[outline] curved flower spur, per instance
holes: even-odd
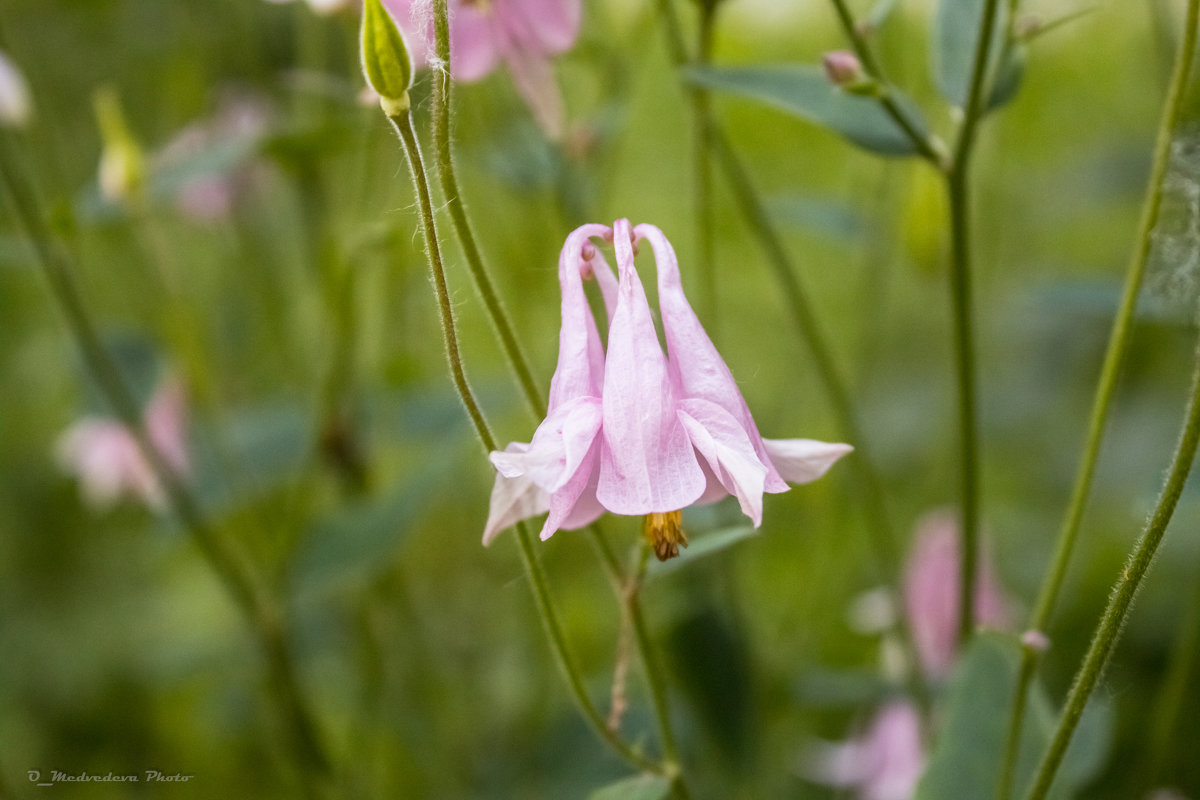
[[[681,526],[681,509],[734,495],[756,528],[761,524],[763,492],[786,492],[787,482],[806,483],[820,478],[852,446],[805,439],[772,440],[762,438],[732,375],[683,294],[677,258],[670,244],[658,227],[618,219],[611,228],[597,224],[584,225],[568,235],[558,263],[563,305],[559,355],[550,391],[547,415],[528,443],[515,442],[489,456],[498,471],[483,539],[487,545],[498,532],[522,519],[549,511],[540,535],[544,541],[561,528],[583,528],[604,513],[645,516],[644,531],[660,561],[673,557],[688,543]],[[656,260],[660,311],[668,354],[664,354],[633,258],[639,239],[650,243]],[[583,289],[585,278],[596,278],[609,318],[607,349],[603,346]],[[617,277],[590,239],[594,237],[613,242],[618,269]]]

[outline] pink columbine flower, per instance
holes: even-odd
[[[919,714],[913,705],[906,701],[895,701],[881,707],[862,736],[845,742],[833,744],[826,743],[810,748],[803,766],[805,776],[817,782],[841,788],[853,788],[858,800],[908,800],[912,797],[925,766],[926,757],[922,746]]]
[[[611,227],[587,224],[569,234],[559,259],[562,310],[558,363],[551,385],[547,416],[528,443],[513,443],[490,457],[498,472],[484,535],[485,545],[501,530],[521,519],[549,510],[540,538],[546,539],[560,528],[579,528],[607,512],[646,517],[646,533],[661,560],[674,555],[687,542],[680,526],[680,509],[733,495],[756,527],[761,523],[763,492],[786,492],[787,482],[804,483],[817,479],[853,447],[804,439],[763,440],[734,379],[684,296],[677,259],[670,244],[658,227],[619,220]],[[669,356],[662,351],[646,296],[634,264],[634,248],[639,239],[650,243],[656,260],[660,314]],[[584,292],[584,277],[596,278],[609,316],[607,348],[603,347]],[[618,266],[618,281],[590,238],[612,240]]]
[[[63,468],[79,477],[84,498],[93,508],[107,508],[124,496],[135,497],[154,510],[162,510],[165,506],[164,492],[152,468],[145,458],[134,436],[124,425],[110,418],[88,416],[74,423],[59,439],[56,446],[56,455]],[[144,412],[144,423],[150,440],[170,468],[179,476],[186,476],[189,470],[189,459],[185,441],[186,401],[182,384],[174,379],[162,384],[150,399]]]
[[[452,75],[456,80],[467,82],[479,80],[491,73],[502,62],[507,68],[519,93],[531,109],[539,125],[555,141],[562,137],[565,125],[564,103],[553,73],[551,58],[571,48],[578,37],[582,16],[582,0],[449,0]],[[432,13],[430,0],[384,0],[384,4],[403,30],[415,64],[429,64],[435,60]]]
[[[922,669],[929,678],[940,679],[948,675],[955,660],[959,619],[959,585],[961,564],[959,524],[953,514],[946,512],[932,512],[919,520],[912,550],[909,557],[904,580],[904,602]],[[990,559],[981,551],[977,575],[975,613],[978,623],[989,627],[1002,628],[1008,625],[1008,605],[994,573]]]

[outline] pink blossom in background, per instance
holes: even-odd
[[[514,443],[490,456],[498,471],[483,541],[487,543],[501,530],[526,517],[550,511],[540,536],[545,540],[560,528],[581,528],[607,511],[623,515],[650,515],[646,524],[665,526],[666,533],[678,533],[679,509],[733,495],[756,527],[762,522],[762,494],[787,491],[787,481],[802,483],[816,480],[852,447],[805,439],[763,440],[734,379],[684,296],[677,259],[669,242],[657,227],[620,220],[611,227],[588,224],[569,234],[559,260],[562,309],[558,364],[551,385],[547,416],[528,443]],[[663,352],[644,290],[634,264],[634,247],[640,240],[650,243],[657,265],[659,308],[669,357]],[[609,316],[607,348],[603,346],[585,295],[583,279],[596,278]],[[591,241],[592,236],[612,241],[618,266],[617,278]],[[664,544],[660,559],[677,554],[676,543],[687,544],[682,538]]]
[[[359,4],[361,0],[307,0],[307,3],[314,12],[320,15],[330,15]],[[293,2],[293,0],[268,0],[266,1],[275,4],[281,4]]]
[[[910,800],[924,769],[926,758],[921,740],[920,717],[915,707],[907,701],[894,701],[880,708],[860,737],[836,744],[822,743],[808,747],[800,772],[809,780],[836,787],[854,790],[854,796],[860,800]]]
[[[531,109],[539,125],[551,139],[561,139],[565,126],[565,112],[562,96],[555,79],[551,58],[571,48],[578,37],[582,18],[582,0],[449,0],[452,75],[455,80],[469,82],[482,79],[503,63],[507,68],[519,93]],[[431,1],[427,0],[382,0],[403,31],[415,65],[429,65],[435,54]]]
[[[961,563],[959,526],[954,514],[947,512],[933,512],[922,518],[918,523],[904,578],[904,603],[923,670],[929,678],[942,679],[949,673],[956,656],[959,616],[959,587]],[[997,581],[990,560],[981,547],[977,576],[975,611],[977,623],[988,627],[1003,628],[1008,624],[1008,605]]]
[[[151,466],[146,460],[133,434],[121,423],[111,418],[88,416],[74,423],[59,439],[56,445],[56,455],[63,469],[78,476],[85,501],[94,508],[107,508],[123,497],[138,499],[156,511],[165,508],[165,495]],[[174,379],[161,384],[150,399],[144,412],[144,424],[150,440],[168,465],[177,475],[186,476],[190,469],[185,437],[186,423],[186,400],[182,384]]]

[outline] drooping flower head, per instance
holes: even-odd
[[[85,500],[95,508],[107,508],[124,496],[138,499],[152,509],[163,510],[166,498],[155,472],[144,456],[134,435],[121,422],[105,417],[87,416],[74,423],[59,439],[56,446],[56,455],[63,469],[78,476]],[[182,383],[169,379],[158,387],[148,402],[144,414],[144,424],[150,441],[175,474],[182,477],[188,474],[190,462],[185,439],[186,421],[186,401]]]
[[[582,17],[582,0],[449,0],[451,59],[452,78],[465,82],[477,81],[491,73],[502,63],[506,66],[518,91],[532,111],[539,125],[551,139],[562,137],[565,124],[565,113],[561,94],[555,81],[551,58],[571,48],[578,36]],[[415,64],[428,65],[435,61],[431,0],[384,0],[384,4],[403,31]]]
[[[919,521],[904,577],[904,602],[922,670],[930,678],[943,679],[950,671],[955,661],[958,635],[961,560],[959,524],[953,514],[939,510],[928,514]],[[1008,624],[1008,605],[986,552],[980,551],[974,607],[976,621],[985,626],[1003,628]]]
[[[762,493],[787,491],[787,481],[802,483],[817,479],[852,447],[804,439],[763,440],[734,379],[685,298],[677,260],[670,243],[657,227],[618,220],[613,226],[585,225],[568,236],[558,262],[563,306],[558,363],[551,385],[547,415],[529,443],[513,443],[490,457],[498,472],[483,542],[520,519],[549,511],[540,536],[545,539],[561,528],[579,528],[605,512],[646,517],[646,531],[660,559],[676,555],[686,539],[680,527],[680,510],[690,505],[710,503],[732,494],[756,527],[762,522]],[[649,243],[656,259],[660,314],[667,352],[663,353],[645,292],[634,263],[635,247],[641,240]],[[583,279],[596,278],[609,316],[607,347],[602,342],[584,292]],[[618,267],[616,278],[592,238],[612,241]]]

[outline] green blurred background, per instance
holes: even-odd
[[[208,514],[286,594],[302,684],[343,773],[338,792],[351,797],[577,797],[628,772],[584,727],[558,675],[535,613],[510,532],[486,550],[479,545],[493,475],[449,386],[404,157],[379,110],[359,103],[355,14],[318,17],[306,5],[234,0],[3,0],[0,44],[29,77],[37,116],[24,134],[5,135],[35,176],[56,230],[76,260],[86,301],[143,392],[165,369],[188,383],[196,486]],[[300,794],[266,696],[257,647],[183,529],[131,503],[92,512],[53,459],[54,440],[80,414],[104,412],[7,204],[0,209],[0,795],[293,797]],[[1022,619],[1038,588],[1076,468],[1090,401],[1135,228],[1179,13],[1176,4],[1109,2],[1034,43],[1019,96],[986,124],[978,157],[978,310],[985,524],[1000,577]],[[624,217],[661,226],[680,253],[685,285],[768,437],[838,438],[829,404],[763,258],[720,179],[716,185],[718,295],[706,297],[694,272],[691,121],[651,3],[589,1],[580,43],[558,63],[572,130],[561,149],[544,142],[503,72],[457,90],[456,136],[463,189],[496,283],[544,387],[554,367],[558,325],[557,250],[575,225]],[[697,797],[835,797],[804,778],[798,768],[807,742],[847,737],[883,694],[879,638],[851,631],[845,611],[856,596],[880,584],[851,471],[840,465],[823,481],[768,499],[762,531],[725,550],[652,573],[644,601],[669,671],[684,760]],[[955,422],[941,196],[924,165],[865,154],[829,132],[747,101],[721,97],[714,104],[769,204],[855,396],[898,530],[956,498]],[[1183,267],[1155,258],[1073,569],[1050,635],[1044,682],[1061,699],[1119,567],[1159,489],[1185,399],[1196,295],[1196,128],[1184,128],[1161,236],[1193,254]],[[1082,797],[1139,798],[1154,784],[1200,795],[1200,691],[1191,687],[1156,774],[1150,772],[1154,703],[1183,622],[1197,610],[1198,496],[1189,490],[1099,695],[1114,710],[1107,760]],[[589,543],[564,531],[538,548],[592,696],[606,709],[620,612]],[[843,45],[829,4],[730,0],[720,10],[717,63],[814,62]],[[449,248],[450,279],[469,373],[501,440],[527,440],[533,430],[454,246]],[[113,86],[151,163],[146,202],[134,209],[103,200],[95,181],[101,146],[91,99],[98,86]],[[928,6],[902,0],[878,36],[891,76],[918,99],[938,131],[952,130],[928,74]],[[206,221],[181,213],[174,196],[187,179],[236,173],[241,184],[229,217]],[[31,786],[27,770],[194,774],[184,786]],[[253,134],[213,133],[171,160],[158,154],[185,128],[244,102],[262,122]],[[650,710],[635,667],[626,728],[654,747]],[[729,500],[688,519],[695,539],[742,523]],[[637,543],[638,520],[608,518],[604,531],[622,554]],[[1080,5],[1029,0],[1025,12],[1050,20]],[[415,124],[428,127],[428,74],[414,90]]]

